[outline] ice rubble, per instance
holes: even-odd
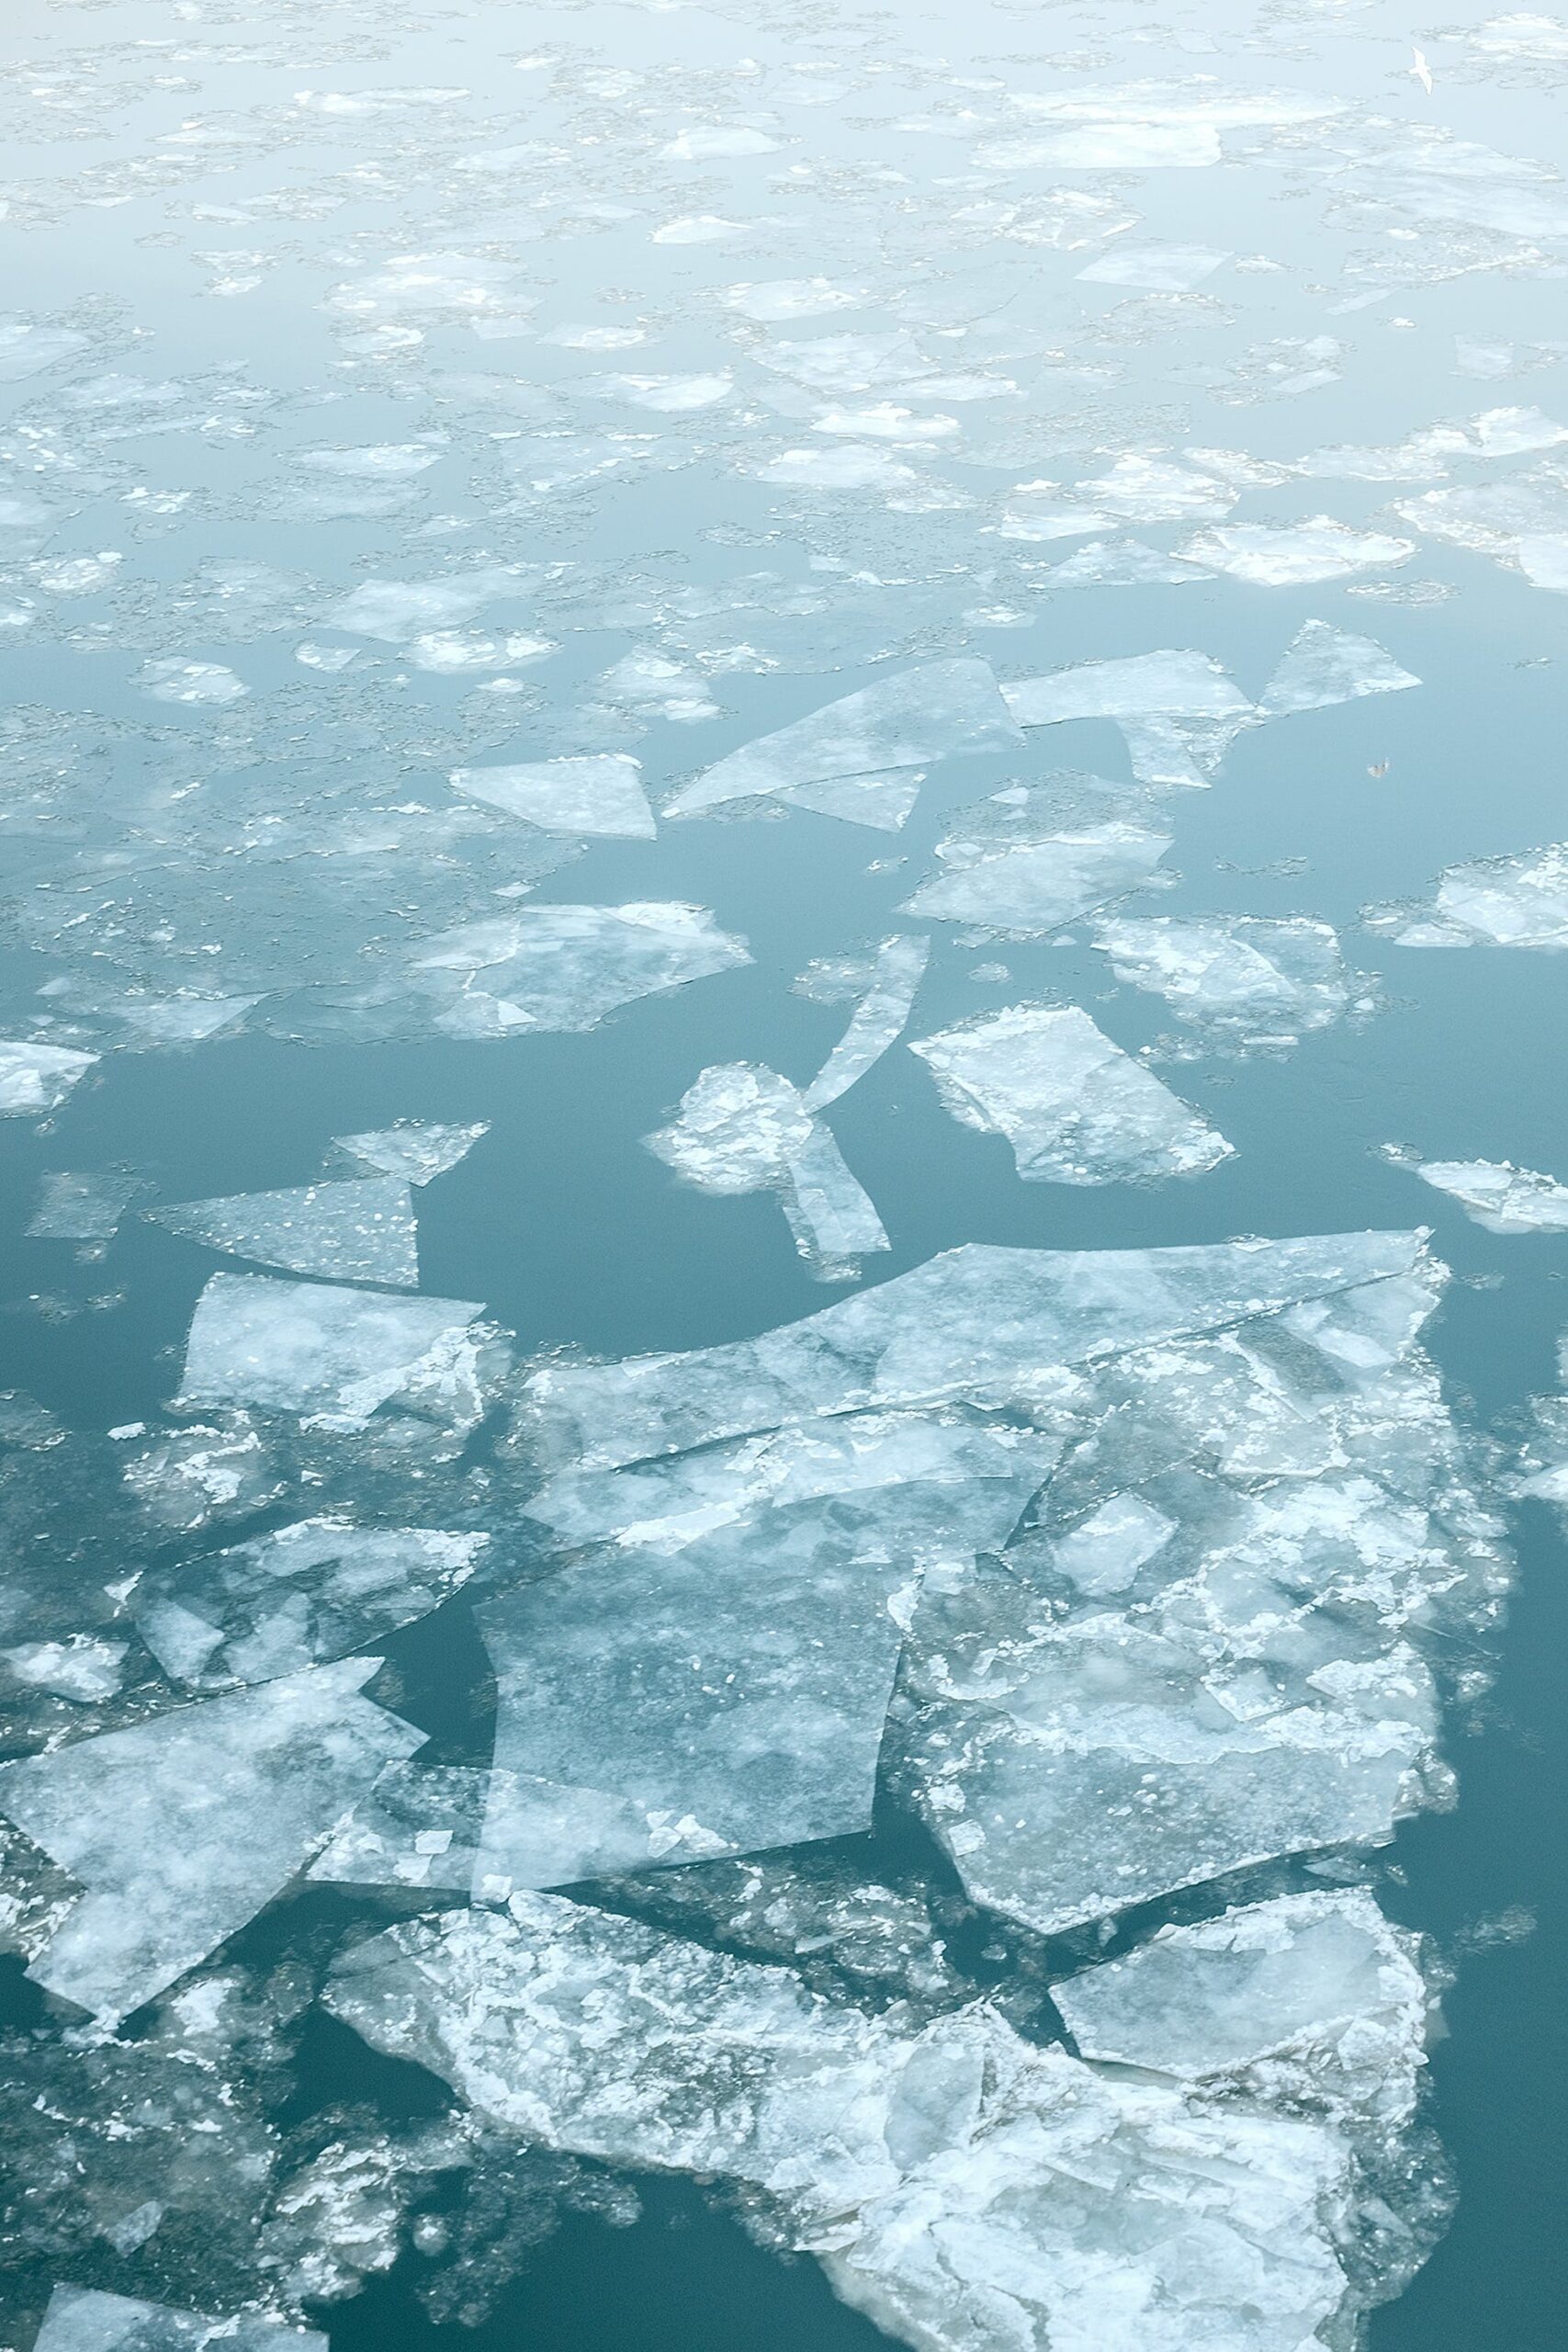
[[[213,1198],[157,1207],[144,1214],[174,1232],[211,1250],[296,1272],[410,1289],[418,1287],[417,1231],[409,1185],[399,1178],[388,1176],[356,1181],[325,1181],[303,1187]]]
[[[334,1147],[360,1164],[419,1188],[457,1165],[490,1129],[489,1121],[462,1125],[402,1120],[387,1129],[334,1136]]]
[[[1182,1022],[1243,1046],[1287,1046],[1339,1020],[1352,1001],[1337,934],[1327,923],[1309,918],[1142,918],[1122,915],[1100,919],[1093,934],[1093,946],[1110,958],[1118,980],[1161,997]]]
[[[1472,1220],[1492,1233],[1506,1236],[1533,1232],[1568,1231],[1568,1189],[1551,1177],[1506,1162],[1421,1161],[1417,1156],[1391,1147],[1385,1155],[1399,1165],[1408,1165],[1421,1181],[1457,1200]]]
[[[1480,859],[1451,866],[1440,876],[1433,899],[1425,907],[1393,906],[1368,910],[1363,919],[1368,929],[1407,947],[1438,947],[1491,944],[1557,951],[1568,945],[1568,843],[1555,843],[1510,856]]]
[[[85,1892],[31,1961],[33,1980],[112,2024],[169,1985],[248,1921],[297,1875],[388,1761],[412,1754],[424,1736],[357,1695],[380,1661],[359,1658],[313,1668],[45,1754],[0,1766],[0,1812],[81,1883]]]
[[[998,752],[1022,741],[987,663],[971,656],[933,662],[882,679],[731,753],[682,789],[665,808],[671,819],[696,815],[716,808],[770,798],[890,831],[901,826],[913,805],[924,768],[936,760]]]
[[[1259,699],[1259,710],[1269,718],[1331,706],[1371,695],[1399,691],[1420,684],[1420,681],[1398,665],[1377,641],[1338,630],[1321,621],[1308,621],[1303,626]]]
[[[658,830],[640,782],[640,763],[624,753],[608,753],[552,759],[542,763],[452,770],[450,782],[457,791],[549,832],[589,838],[653,839]]]
[[[979,2004],[922,2025],[897,2012],[880,2018],[808,1993],[784,1970],[718,1956],[641,1924],[550,1896],[515,1895],[509,1911],[398,1926],[345,1955],[326,1992],[330,2007],[381,2051],[427,2065],[482,2111],[534,2141],[632,2167],[724,2175],[752,2191],[777,2238],[818,2256],[838,2294],[903,2341],[938,2352],[1003,2342],[1093,2343],[1114,2352],[1182,2352],[1198,2330],[1227,2352],[1290,2352],[1336,2322],[1350,2324],[1357,2300],[1340,2259],[1351,2229],[1355,2171],[1347,2145],[1330,2127],[1239,2103],[1203,2107],[1169,2084],[1118,2080],[1062,2052],[1024,2043],[996,2012]]]
[[[1340,2123],[1395,2130],[1407,2123],[1416,2105],[1430,1996],[1410,1937],[1384,1921],[1371,1895],[1358,1889],[1277,1897],[1190,1927],[1168,1927],[1123,1958],[1053,1985],[1053,1999],[1082,2058],[1133,2067],[1197,2085],[1228,2077],[1254,2096],[1288,2102],[1297,2111],[1325,2111]]]
[[[101,1058],[96,1053],[22,1041],[0,1041],[0,1115],[31,1115],[57,1109],[90,1068]]]
[[[328,2352],[328,2337],[320,2332],[294,2328],[281,2322],[254,2314],[219,2319],[132,2298],[70,2286],[56,2286],[35,2342],[34,2352]]]
[[[1007,1136],[1023,1179],[1084,1185],[1201,1173],[1232,1154],[1234,1148],[1150,1072],[1112,1043],[1080,1008],[1018,1005],[913,1042],[913,1048],[931,1068],[945,1106],[966,1126]]]
[[[184,1407],[255,1407],[311,1416],[324,1428],[356,1430],[386,1406],[456,1430],[473,1426],[484,1410],[484,1380],[495,1359],[494,1344],[477,1321],[483,1309],[474,1303],[434,1298],[399,1298],[333,1285],[221,1273],[210,1278],[199,1298],[189,1335],[179,1402]]]
[[[1042,937],[1138,889],[1172,878],[1157,871],[1174,839],[1152,810],[1127,804],[1135,795],[1102,779],[1059,773],[1032,786],[1011,786],[958,813],[953,829],[936,845],[936,868],[904,904],[903,911],[922,918],[960,922],[1009,936]]]
[[[243,1544],[175,1566],[152,1566],[140,1576],[126,1604],[142,1638],[171,1677],[205,1690],[265,1681],[343,1657],[430,1612],[468,1582],[488,1538],[419,1528],[372,1528],[320,1518],[292,1522]]]

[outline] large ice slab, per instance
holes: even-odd
[[[531,1028],[571,1032],[591,1029],[618,1007],[744,965],[752,960],[743,942],[719,929],[707,910],[685,903],[657,901],[610,907],[557,904],[521,908],[515,913],[463,925],[426,942],[412,960],[411,981],[416,992],[434,999],[435,1026],[456,1036],[506,1036]]]
[[[670,1552],[652,1545],[599,1555],[484,1605],[479,1614],[496,1672],[499,1707],[494,1771],[474,1885],[479,1895],[504,1897],[513,1886],[552,1886],[613,1872],[835,1836],[869,1828],[876,1763],[910,1596],[910,1570],[873,1512],[845,1527],[830,1506],[809,1503],[759,1514]]]
[[[310,1868],[310,1878],[334,1883],[468,1892],[473,1876],[490,1778],[487,1770],[393,1760],[381,1773]]]
[[[360,1658],[316,1668],[0,1768],[0,1810],[85,1889],[32,1962],[29,1974],[46,1988],[112,2022],[132,2012],[236,1932],[299,1873],[388,1761],[412,1754],[424,1736],[357,1695],[380,1661]]]
[[[357,1430],[386,1406],[450,1427],[469,1427],[484,1410],[484,1380],[497,1351],[477,1322],[483,1310],[477,1303],[432,1298],[400,1298],[324,1283],[293,1283],[265,1275],[213,1275],[200,1295],[188,1340],[179,1402],[186,1407],[250,1406],[311,1416],[329,1428]]]
[[[1259,711],[1270,718],[1340,704],[1369,695],[1407,690],[1422,682],[1399,665],[1376,640],[1334,628],[1322,621],[1310,620],[1303,626],[1259,698]]]
[[[1350,987],[1333,927],[1312,918],[1140,918],[1115,914],[1097,923],[1092,944],[1110,958],[1118,980],[1161,997],[1179,1020],[1239,1046],[1286,1046],[1340,1019],[1350,1004]]]
[[[127,1602],[143,1639],[171,1676],[205,1690],[264,1681],[344,1656],[432,1611],[472,1576],[488,1537],[417,1528],[377,1528],[319,1518],[288,1524],[241,1545],[171,1566],[157,1565],[142,1571]]]
[[[32,1115],[57,1109],[100,1056],[90,1052],[22,1041],[0,1041],[0,1115]]]
[[[653,839],[658,829],[641,785],[641,763],[622,752],[563,757],[539,763],[454,769],[449,781],[457,791],[548,831],[575,837]]]
[[[144,1213],[172,1231],[212,1250],[295,1272],[412,1289],[418,1288],[417,1229],[409,1185],[399,1178],[388,1177],[324,1182],[302,1187],[206,1199],[158,1207]]]
[[[1137,656],[1086,663],[1047,675],[1010,683],[1003,687],[1004,699],[1014,718],[1025,728],[1086,718],[1136,718],[1150,715],[1179,717],[1223,717],[1250,713],[1251,704],[1213,658],[1193,650],[1164,650]]]
[[[103,1242],[112,1238],[129,1204],[148,1188],[142,1179],[124,1171],[108,1170],[93,1171],[53,1171],[43,1177],[39,1199],[26,1229],[28,1237]]]
[[[1568,1189],[1554,1178],[1506,1162],[1469,1161],[1423,1161],[1394,1148],[1385,1155],[1400,1165],[1408,1165],[1421,1181],[1458,1201],[1469,1217],[1486,1230],[1502,1236],[1568,1230]]]
[[[1021,1178],[1080,1185],[1157,1179],[1204,1172],[1233,1153],[1233,1147],[1150,1072],[1112,1043],[1080,1008],[1010,1007],[913,1043],[913,1050],[929,1063],[946,1107],[964,1125],[1008,1137]]]
[[[1434,898],[1426,904],[1370,909],[1364,918],[1368,929],[1405,946],[1427,947],[1496,944],[1557,952],[1568,945],[1568,843],[1555,843],[1513,855],[1476,860],[1449,867],[1439,878]]]
[[[777,2236],[818,2254],[840,2296],[921,2352],[974,2352],[981,2345],[1092,2345],[1101,2352],[1187,2352],[1197,2335],[1227,2352],[1289,2352],[1353,2320],[1355,2299],[1339,2256],[1351,2230],[1352,2169],[1346,2145],[1324,2125],[1244,2109],[1202,2110],[1168,2085],[1113,2081],[1062,2052],[1024,2044],[994,2012],[977,2005],[919,2028],[810,1996],[784,1970],[720,1957],[637,1923],[535,1894],[514,1898],[512,1912],[406,1924],[361,1945],[340,1962],[327,2001],[377,2048],[428,2066],[479,2108],[531,2140],[625,2165],[728,2176],[762,2196]]]
[[[1142,2068],[1199,2085],[1228,2077],[1252,2094],[1332,2114],[1342,2124],[1397,2128],[1407,2121],[1416,2104],[1431,2000],[1411,1936],[1385,1922],[1371,1895],[1358,1889],[1291,1895],[1236,1909],[1192,1927],[1167,1928],[1126,1957],[1053,1985],[1053,1998],[1083,2058]]]
[[[936,848],[937,867],[905,903],[905,911],[921,917],[960,922],[1006,935],[1040,938],[1142,888],[1172,878],[1157,871],[1173,838],[1156,820],[1141,810],[1122,813],[1127,791],[1100,779],[1064,775],[1034,786],[1012,786],[959,813]]]
[[[318,2331],[299,2329],[254,2312],[220,2319],[129,2297],[65,2285],[55,2287],[34,2344],[34,2352],[328,2352],[328,2337]]]
[[[724,805],[763,797],[789,797],[804,789],[851,779],[879,779],[891,772],[924,767],[935,760],[1002,751],[1023,740],[1002,698],[989,664],[974,657],[961,657],[931,663],[883,679],[730,754],[677,793],[665,812],[671,817],[692,816]],[[844,795],[831,813],[852,818],[854,798]],[[886,825],[889,818],[874,805],[861,821]]]

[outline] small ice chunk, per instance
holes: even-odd
[[[142,1179],[116,1170],[88,1172],[55,1171],[43,1177],[39,1201],[26,1229],[28,1238],[66,1239],[87,1242],[108,1240],[117,1231],[126,1207],[145,1187]]]
[[[1263,693],[1258,707],[1268,718],[1332,706],[1367,695],[1404,690],[1422,683],[1414,674],[1401,668],[1377,641],[1337,629],[1321,621],[1310,620],[1301,628]]]
[[[89,337],[74,330],[11,316],[0,320],[0,384],[18,381],[51,368],[88,346]]]
[[[1350,991],[1335,931],[1325,922],[1307,918],[1177,918],[1111,916],[1097,925],[1093,945],[1110,957],[1119,981],[1161,996],[1178,1017],[1250,1045],[1295,1043],[1301,1034],[1330,1025],[1346,1012]]]
[[[329,2337],[318,2331],[299,2329],[253,2312],[219,2320],[164,2304],[62,2284],[54,2288],[34,2346],[34,2352],[328,2352]]]
[[[1287,525],[1246,524],[1221,526],[1199,533],[1179,551],[1186,559],[1252,584],[1269,586],[1308,585],[1347,577],[1360,571],[1393,569],[1407,562],[1416,551],[1413,540],[1384,533],[1355,530],[1325,514]]]
[[[679,133],[658,151],[661,159],[686,162],[703,162],[750,157],[778,151],[780,141],[750,125],[694,125]]]
[[[1529,533],[1520,537],[1516,548],[1517,559],[1526,578],[1534,585],[1556,594],[1568,594],[1568,534]]]
[[[326,616],[329,627],[393,644],[405,644],[431,632],[457,627],[474,618],[486,605],[503,599],[515,599],[526,592],[524,574],[515,567],[491,566],[438,580],[421,582],[367,580]]]
[[[1050,571],[1048,577],[1050,586],[1181,584],[1212,577],[1202,566],[1164,554],[1134,538],[1089,542]]]
[[[425,1297],[398,1297],[319,1283],[290,1282],[268,1276],[220,1273],[210,1278],[199,1298],[190,1331],[179,1401],[183,1407],[250,1406],[311,1416],[323,1427],[349,1430],[363,1428],[380,1408],[390,1405],[446,1427],[469,1428],[481,1417],[494,1346],[476,1325],[483,1308],[476,1303]]]
[[[468,1891],[473,1875],[490,1776],[486,1770],[396,1760],[388,1765],[308,1871],[310,1879],[347,1884]]]
[[[1242,715],[1223,718],[1182,718],[1155,716],[1120,718],[1116,723],[1124,741],[1133,775],[1141,783],[1162,787],[1209,788],[1233,742],[1244,729],[1260,722],[1259,714],[1251,708]]]
[[[861,307],[866,298],[864,288],[837,284],[822,277],[738,284],[730,287],[722,297],[727,307],[754,323],[771,324]]]
[[[1424,2055],[1429,1995],[1409,1936],[1385,1923],[1370,1894],[1348,1890],[1280,1896],[1189,1928],[1168,1927],[1126,1957],[1052,1986],[1053,1998],[1085,2059],[1140,2068],[1212,2087],[1226,2077],[1255,2097],[1326,2111],[1337,2121],[1399,2128],[1413,2115]]]
[[[797,1089],[779,1074],[761,1066],[741,1064],[715,1065],[703,1071],[682,1096],[676,1122],[645,1138],[646,1146],[686,1182],[717,1194],[741,1194],[780,1184],[790,1160],[806,1144],[814,1124]]]
[[[490,1128],[490,1121],[461,1125],[408,1121],[396,1122],[389,1129],[362,1132],[333,1138],[336,1148],[362,1164],[420,1188],[459,1163]]]
[[[144,1214],[171,1231],[209,1249],[293,1272],[412,1289],[418,1287],[417,1232],[409,1185],[394,1177],[333,1181],[274,1192],[218,1197],[151,1209]]]
[[[1251,712],[1247,700],[1212,656],[1190,650],[1170,650],[1084,664],[1044,676],[1010,683],[1001,689],[1010,712],[1025,728],[1085,718],[1137,718],[1151,714],[1179,717],[1223,717]]]
[[[1510,1236],[1532,1232],[1568,1231],[1568,1188],[1551,1177],[1508,1163],[1423,1161],[1412,1170],[1422,1182],[1457,1200],[1472,1220],[1495,1235]]]
[[[0,1041],[0,1115],[31,1115],[50,1112],[61,1104],[88,1069],[101,1058],[95,1053],[22,1041]]]
[[[931,1068],[945,1106],[966,1126],[1005,1136],[1012,1147],[1021,1178],[1084,1185],[1201,1173],[1233,1154],[1233,1147],[1145,1069],[1111,1042],[1081,1009],[1020,1005],[974,1020],[912,1045]]]
[[[1478,860],[1452,866],[1440,876],[1433,900],[1426,908],[1392,907],[1369,909],[1363,917],[1368,929],[1405,946],[1429,947],[1493,944],[1557,952],[1568,946],[1568,842],[1557,842],[1513,855]]]
[[[1162,1550],[1177,1532],[1177,1523],[1138,1497],[1114,1496],[1052,1545],[1053,1565],[1082,1594],[1095,1599],[1125,1591],[1145,1565]]]
[[[1019,744],[1022,739],[1004,703],[989,664],[971,656],[931,662],[884,678],[731,753],[679,792],[665,810],[670,817],[691,816],[731,802],[791,795],[804,788],[863,778],[879,784],[890,771],[923,766],[938,759],[989,753]],[[851,813],[847,801],[835,813]]]
[[[816,1112],[840,1098],[860,1080],[898,1038],[907,1023],[930,956],[929,941],[897,934],[880,944],[867,991],[856,1006],[847,1031],[801,1099],[808,1111]]]
[[[8,1679],[26,1687],[41,1690],[76,1703],[94,1703],[112,1695],[121,1686],[123,1663],[129,1645],[76,1634],[64,1641],[44,1641],[27,1643],[0,1650],[0,1666]]]
[[[28,1972],[35,1983],[116,2023],[197,1963],[284,1889],[389,1759],[412,1754],[424,1736],[358,1695],[381,1661],[358,1657],[322,1667],[0,1767],[0,1810],[85,1889]]]
[[[857,1278],[861,1255],[888,1249],[891,1243],[873,1202],[847,1165],[832,1132],[818,1119],[789,1159],[781,1195],[798,1250],[819,1279],[834,1281]]]
[[[1211,276],[1230,257],[1227,253],[1197,245],[1176,244],[1135,248],[1117,244],[1077,274],[1080,282],[1100,283],[1160,293],[1185,293]]]
[[[136,682],[146,695],[157,701],[191,705],[226,705],[247,695],[250,690],[233,672],[222,664],[185,662],[170,658],[145,662]]]
[[[520,818],[546,831],[581,837],[652,839],[658,831],[640,783],[640,763],[626,754],[608,753],[566,757],[532,763],[453,770],[449,782],[468,797]]]
[[[319,1517],[285,1526],[239,1546],[172,1566],[154,1565],[141,1575],[126,1603],[145,1643],[171,1676],[206,1691],[272,1679],[312,1664],[327,1663],[381,1638],[438,1608],[472,1576],[488,1537],[419,1528],[359,1527]]]
[[[1156,872],[1173,841],[1168,832],[1100,810],[1127,797],[1124,789],[1086,779],[1097,788],[1081,808],[1046,786],[1011,788],[956,813],[936,850],[937,869],[920,884],[901,910],[918,917],[959,922],[1012,936],[1042,937],[1139,888],[1168,878]],[[1075,778],[1054,779],[1071,786]]]

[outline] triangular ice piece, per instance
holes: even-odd
[[[1269,718],[1336,705],[1367,695],[1404,690],[1419,685],[1422,681],[1395,662],[1383,647],[1371,639],[1338,630],[1319,620],[1308,620],[1296,636],[1260,698],[1259,709]]]
[[[423,1186],[460,1162],[490,1129],[490,1122],[459,1125],[410,1121],[399,1122],[387,1130],[366,1131],[333,1138],[337,1148],[362,1164],[413,1186]]]
[[[212,1249],[291,1272],[408,1288],[418,1286],[417,1232],[408,1184],[388,1177],[320,1183],[272,1192],[217,1197],[151,1210],[146,1214],[179,1235]]]
[[[563,757],[539,763],[457,769],[450,773],[451,786],[467,796],[553,833],[581,837],[652,839],[657,827],[640,783],[640,763],[625,753],[603,753]]]

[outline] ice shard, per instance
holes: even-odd
[[[658,830],[640,782],[640,763],[623,753],[603,753],[555,759],[535,763],[459,768],[451,772],[450,783],[461,793],[549,832],[585,838],[653,839]]]
[[[1373,639],[1344,632],[1318,620],[1308,620],[1300,630],[1259,698],[1259,711],[1270,718],[1332,706],[1370,695],[1405,690],[1422,682],[1402,667]]]
[[[1473,1222],[1499,1236],[1568,1231],[1568,1189],[1554,1178],[1506,1162],[1421,1161],[1417,1156],[1392,1149],[1385,1155],[1399,1165],[1407,1165],[1421,1181],[1456,1200]]]
[[[1071,669],[1006,684],[1002,690],[1009,710],[1021,725],[1027,728],[1087,718],[1138,718],[1148,715],[1206,718],[1248,715],[1252,706],[1213,658],[1192,650],[1163,650],[1147,654],[1082,664]]]
[[[1020,1005],[914,1042],[913,1048],[931,1067],[945,1105],[964,1125],[1008,1137],[1022,1178],[1079,1185],[1158,1180],[1203,1172],[1232,1154],[1234,1148],[1145,1069],[1109,1040],[1081,1009]]]
[[[0,1041],[0,1115],[35,1115],[57,1109],[99,1057],[96,1053],[23,1041]]]
[[[1185,559],[1253,585],[1287,587],[1315,584],[1364,571],[1391,570],[1407,563],[1416,551],[1415,541],[1389,533],[1356,530],[1325,514],[1287,525],[1247,524],[1221,526],[1199,533],[1178,551]]]
[[[296,1272],[408,1289],[418,1288],[417,1228],[408,1183],[390,1176],[361,1180],[330,1181],[287,1190],[218,1197],[160,1207],[144,1213],[175,1233],[214,1250]]]
[[[929,941],[896,934],[878,947],[867,990],[856,1005],[847,1031],[802,1097],[807,1109],[814,1114],[849,1091],[898,1038],[907,1023],[929,959]]]
[[[0,1767],[0,1812],[78,1880],[85,1890],[31,1964],[33,1981],[111,2024],[132,2012],[235,1933],[298,1874],[388,1761],[412,1754],[424,1736],[358,1695],[380,1661],[358,1658],[317,1668]]]
[[[718,929],[708,910],[687,903],[658,901],[604,907],[565,904],[541,905],[457,927],[424,943],[412,959],[409,981],[414,995],[431,1000],[435,1027],[455,1037],[501,1037],[534,1028],[570,1032],[589,1030],[619,1007],[747,964],[751,960],[744,942]]]
[[[788,1159],[780,1194],[799,1252],[819,1279],[833,1281],[858,1278],[862,1256],[889,1249],[891,1243],[873,1201],[849,1168],[829,1126],[818,1119],[804,1140]]]
[[[489,1121],[462,1125],[408,1120],[383,1130],[366,1131],[333,1138],[337,1148],[360,1164],[414,1187],[422,1187],[460,1162],[490,1129]]]
[[[107,1242],[117,1233],[125,1210],[147,1188],[142,1179],[115,1170],[86,1172],[53,1171],[43,1178],[40,1197],[26,1229],[29,1238]]]
[[[433,1298],[401,1298],[333,1285],[289,1282],[268,1276],[220,1273],[209,1280],[198,1300],[188,1340],[179,1402],[184,1407],[246,1407],[312,1416],[327,1428],[359,1430],[385,1406],[452,1429],[470,1427],[484,1410],[485,1380],[497,1363],[497,1348],[476,1321],[483,1310],[475,1303]]]
[[[665,812],[671,817],[692,816],[731,803],[792,795],[821,786],[864,779],[874,786],[891,772],[926,766],[935,760],[998,752],[1021,742],[1020,730],[1009,714],[988,663],[970,656],[925,664],[876,682],[728,755],[675,795]],[[831,813],[850,816],[854,803],[846,795]],[[862,820],[886,824],[886,815]]]
[[[484,1770],[395,1760],[388,1764],[310,1868],[310,1879],[349,1885],[424,1888],[468,1893],[473,1877],[490,1776]]]

